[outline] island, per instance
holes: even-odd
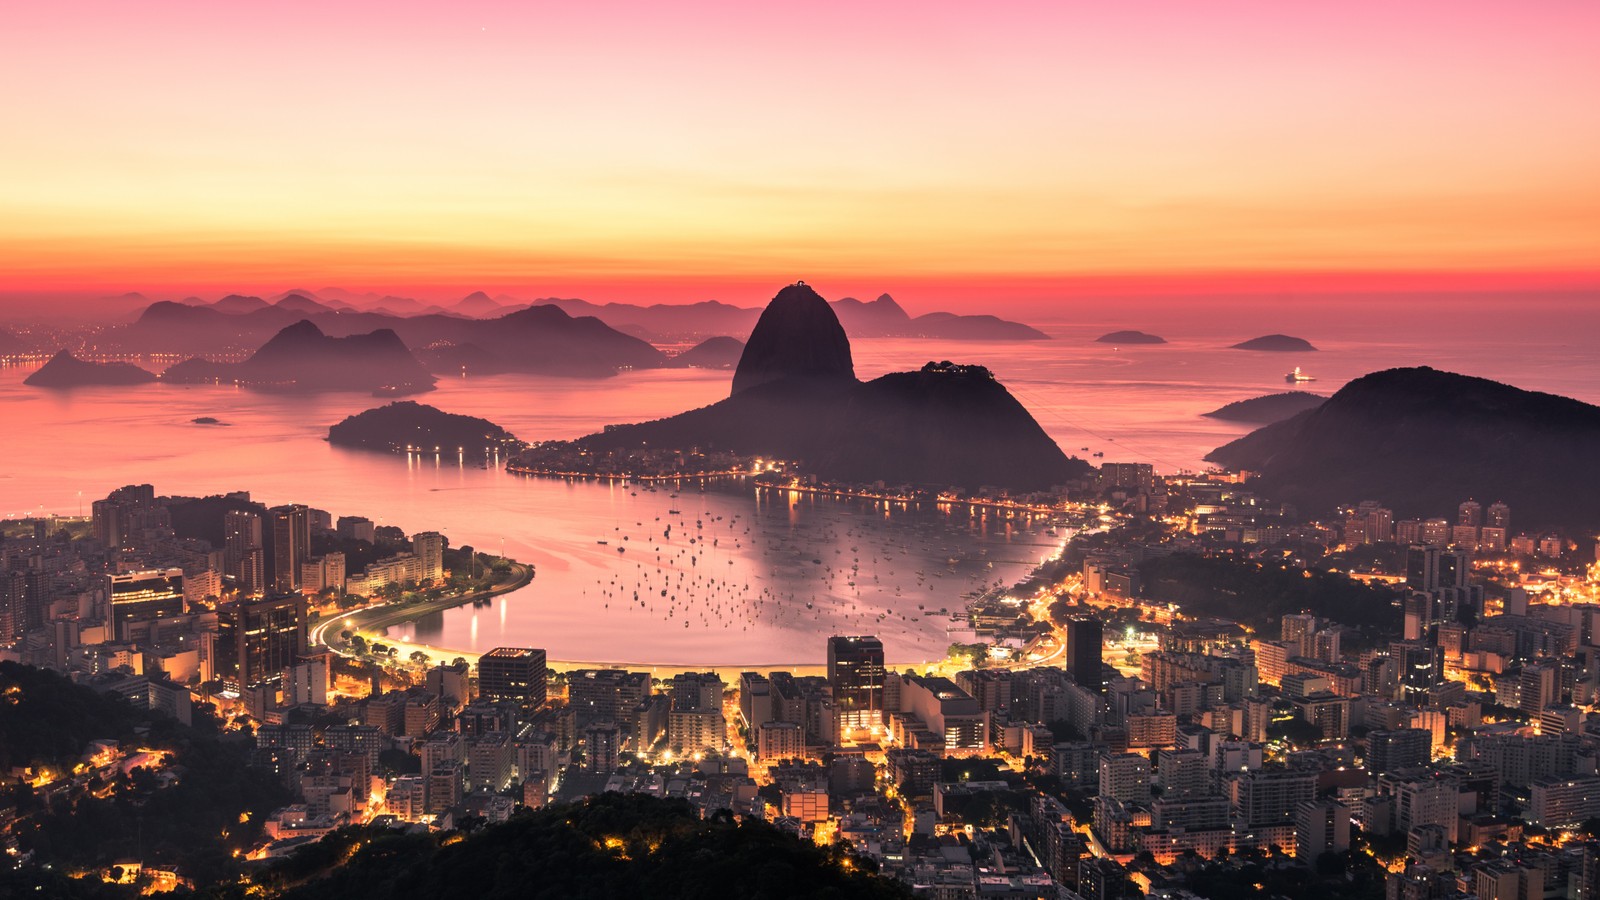
[[[1276,422],[1321,405],[1328,397],[1301,391],[1290,391],[1261,396],[1233,402],[1201,415],[1222,420],[1261,424]]]
[[[201,416],[191,420],[192,424],[211,426],[227,426],[231,424],[222,421],[214,417],[208,416]]]
[[[507,430],[485,419],[441,411],[435,407],[410,401],[399,401],[351,416],[329,427],[328,440],[332,445],[398,453],[416,450],[470,452],[475,454],[514,453],[526,446]]]
[[[1311,510],[1326,510],[1355,498],[1381,497],[1397,516],[1425,516],[1458,503],[1462,494],[1500,499],[1518,509],[1519,517],[1530,526],[1600,529],[1600,507],[1573,498],[1600,497],[1600,408],[1574,399],[1525,390],[1480,378],[1418,367],[1378,371],[1350,382],[1317,407],[1259,429],[1211,452],[1205,459],[1232,469],[1258,473],[1253,488]]]
[[[1304,352],[1314,351],[1318,349],[1303,338],[1279,334],[1271,334],[1252,339],[1233,345],[1228,349],[1270,352]]]
[[[1167,344],[1166,340],[1159,336],[1135,330],[1120,330],[1103,335],[1095,340],[1099,343],[1126,345],[1144,345]]]
[[[30,386],[60,388],[91,386],[117,386],[143,384],[157,381],[157,375],[130,363],[120,362],[101,363],[79,360],[66,349],[62,349],[43,366],[28,376],[23,383]]]

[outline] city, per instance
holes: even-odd
[[[534,577],[520,563],[454,547],[436,531],[411,534],[303,505],[263,508],[242,491],[211,498],[159,497],[150,485],[128,485],[93,503],[92,516],[7,521],[0,612],[7,701],[19,705],[42,679],[17,662],[67,675],[43,690],[115,697],[163,724],[134,747],[114,730],[36,759],[10,758],[17,790],[2,822],[9,855],[149,890],[204,886],[198,847],[107,844],[66,850],[47,835],[122,793],[173,790],[201,746],[172,738],[171,728],[214,732],[255,790],[214,845],[245,880],[327,836],[352,827],[449,832],[614,792],[685,801],[707,818],[720,809],[847,852],[862,866],[927,897],[1186,896],[1242,876],[1319,884],[1335,876],[1372,894],[1500,896],[1595,878],[1600,808],[1593,626],[1600,594],[1594,544],[1517,530],[1508,505],[1464,500],[1453,516],[1401,521],[1374,500],[1350,505],[1333,521],[1304,520],[1225,475],[1159,477],[1149,464],[1109,463],[1053,500],[1061,520],[1090,524],[1026,582],[970,601],[968,640],[920,671],[895,667],[873,635],[826,636],[826,665],[736,672],[571,667],[534,648],[504,647],[452,659],[384,644],[383,627],[353,627],[352,614],[381,611],[389,622]],[[1266,602],[1277,576],[1339,584],[1299,596],[1303,608],[1238,610],[1229,585],[1246,584]],[[1185,573],[1178,560],[1215,566]]]

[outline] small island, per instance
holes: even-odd
[[[1261,396],[1233,402],[1201,415],[1221,420],[1260,424],[1271,423],[1286,419],[1306,410],[1320,406],[1327,398],[1322,395],[1299,391],[1292,391]]]
[[[101,363],[79,360],[66,349],[62,349],[43,366],[25,379],[23,383],[30,386],[60,388],[94,386],[119,386],[151,383],[157,380],[157,375],[130,363],[120,362]]]
[[[221,426],[225,427],[231,424],[210,416],[201,416],[191,420],[192,424],[211,426]]]
[[[1318,349],[1304,339],[1281,334],[1271,334],[1242,342],[1231,346],[1230,349],[1270,352],[1302,352],[1314,351]]]
[[[399,401],[351,416],[329,428],[328,440],[333,445],[397,453],[419,450],[478,454],[496,452],[508,455],[522,450],[526,445],[505,429],[485,419],[444,412],[434,407],[410,401]]]
[[[1120,330],[1103,335],[1095,340],[1099,343],[1126,345],[1151,345],[1168,343],[1165,339],[1159,336],[1135,330]]]

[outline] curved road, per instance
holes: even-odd
[[[487,590],[419,604],[401,605],[387,603],[355,609],[318,622],[308,633],[308,643],[312,648],[325,650],[347,656],[351,655],[326,638],[330,630],[336,623],[345,623],[333,632],[336,640],[339,631],[379,630],[451,608],[517,590],[530,584],[534,576],[533,567],[513,561],[508,579],[493,584]]]

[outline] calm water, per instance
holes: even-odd
[[[949,642],[937,608],[958,609],[965,594],[998,580],[1013,581],[1058,544],[1042,526],[966,515],[901,514],[847,502],[815,500],[763,504],[739,489],[637,491],[613,485],[522,479],[448,458],[413,460],[331,448],[323,439],[328,425],[379,402],[358,393],[285,398],[222,387],[161,385],[54,392],[21,386],[28,369],[0,369],[0,515],[71,514],[124,482],[152,482],[162,494],[201,494],[247,488],[265,503],[304,502],[340,515],[362,514],[409,531],[439,529],[458,541],[535,563],[535,584],[486,607],[457,609],[418,623],[406,635],[440,646],[479,650],[506,644],[542,646],[556,659],[727,665],[820,661],[826,635],[849,630],[883,636],[892,661],[937,657]],[[1198,415],[1233,400],[1285,389],[1283,374],[1297,364],[1320,379],[1308,387],[1327,393],[1359,374],[1391,366],[1425,364],[1600,403],[1600,375],[1588,337],[1598,332],[1594,304],[1484,302],[1398,307],[1370,300],[1336,310],[1284,302],[1217,309],[1214,303],[1095,309],[1071,323],[1044,324],[1057,340],[1026,345],[867,340],[854,342],[858,373],[866,378],[936,359],[988,364],[1069,453],[1103,451],[1107,460],[1149,460],[1165,471],[1199,468],[1204,453],[1247,430]],[[523,376],[446,381],[424,401],[451,412],[485,416],[529,440],[576,437],[610,423],[660,417],[724,397],[730,372],[664,370],[590,382]],[[1230,343],[1274,331],[1306,337],[1321,349],[1315,354],[1260,354],[1221,349]],[[1091,342],[1095,335],[1133,327],[1167,336],[1165,346],[1116,349]],[[197,416],[215,416],[228,427],[192,425]]]

